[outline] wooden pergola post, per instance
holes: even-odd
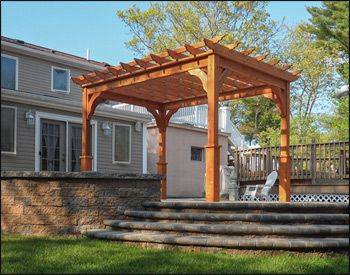
[[[83,93],[83,102],[82,123],[82,156],[80,157],[81,161],[81,171],[92,171],[92,162],[93,156],[92,158],[90,150],[91,146],[91,134],[90,129],[91,125],[89,117],[89,99],[88,95],[87,90],[88,89],[84,88]]]
[[[218,98],[220,86],[219,79],[221,72],[219,66],[219,57],[215,55],[210,55],[208,58],[207,91],[208,103],[208,145],[205,146],[206,150],[206,202],[215,202],[220,201],[220,173],[219,175],[220,167],[220,147],[218,143],[218,121],[219,117],[218,110]]]
[[[158,128],[159,134],[159,160],[157,164],[158,168],[158,174],[162,174],[167,175],[166,151],[166,131],[171,117],[178,109],[169,110],[168,113],[162,108],[158,109],[158,114],[155,109],[149,108],[147,108],[148,111],[153,114],[154,117]],[[161,180],[161,199],[166,199],[167,186],[166,179],[165,180]]]
[[[157,123],[157,124],[159,131],[159,162],[157,163],[158,167],[158,174],[162,174],[167,175],[166,151],[166,131],[167,127],[165,119],[165,112],[166,111],[163,110],[159,111],[159,115],[160,123]],[[161,180],[161,199],[166,199],[166,189],[167,191],[166,178],[165,180]]]
[[[281,151],[280,160],[279,183],[279,202],[290,202],[291,174],[291,164],[290,147],[289,149],[290,141],[290,104],[289,99],[290,93],[289,88],[289,84],[287,81],[286,87],[284,91],[284,98],[285,102],[283,115],[281,115]]]

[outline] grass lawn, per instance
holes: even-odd
[[[146,249],[138,247],[130,246],[115,242],[111,242],[81,237],[59,237],[47,236],[43,237],[12,235],[1,235],[1,274],[138,274],[196,274],[200,273],[209,274],[349,274],[349,255],[310,253],[295,254],[289,253],[261,253],[261,255],[233,255],[223,252],[215,253],[201,252],[183,252],[166,250]]]

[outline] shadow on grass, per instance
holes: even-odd
[[[338,256],[302,257],[287,255],[254,256],[215,254],[202,252],[198,253],[180,252],[165,250],[146,249],[125,245],[111,241],[104,241],[87,238],[63,237],[34,237],[10,235],[11,236],[2,236],[1,274],[118,274],[279,274],[349,274],[348,261],[347,256]]]

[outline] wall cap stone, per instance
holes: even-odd
[[[66,178],[77,179],[125,179],[136,180],[140,179],[145,180],[165,180],[166,176],[162,174],[148,174],[126,173],[121,173],[99,172],[90,172],[92,171],[84,172],[61,172],[53,171],[55,172],[47,171],[34,172],[32,171],[1,171],[1,179],[12,178],[51,178],[49,179],[57,178],[61,178],[68,179]]]

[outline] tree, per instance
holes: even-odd
[[[334,99],[334,106],[330,114],[323,114],[320,119],[324,130],[325,134],[322,141],[328,142],[328,141],[332,142],[341,141],[349,141],[349,98],[342,98],[340,99]]]
[[[301,143],[305,141],[310,134],[315,135],[314,129],[317,129],[317,118],[319,114],[329,110],[329,99],[333,93],[332,88],[337,81],[335,67],[337,56],[324,50],[324,48],[318,46],[316,36],[304,30],[305,28],[305,23],[301,23],[294,28],[290,28],[283,42],[283,62],[287,64],[293,64],[294,68],[303,69],[297,81],[291,83],[291,99],[290,103],[291,113],[291,126],[294,122],[294,128],[291,128],[291,135],[299,136],[299,141],[296,143]],[[292,129],[296,130],[293,133]]]
[[[125,43],[127,47],[131,49],[139,55],[144,56],[151,52],[156,54],[164,51],[182,46],[186,43],[189,44],[201,41],[203,37],[210,39],[222,34],[226,35],[223,43],[228,43],[241,42],[240,47],[244,49],[247,47],[255,47],[256,52],[270,53],[273,46],[278,38],[277,34],[285,28],[283,22],[274,21],[269,19],[269,15],[265,9],[269,1],[163,1],[160,3],[151,4],[148,10],[142,11],[135,5],[131,8],[125,11],[118,10],[117,15],[129,28],[133,35],[133,39]]]
[[[309,21],[313,24],[306,24],[303,29],[311,33],[316,35],[318,45],[333,54],[337,54],[343,60],[338,67],[338,72],[345,78],[344,72],[349,69],[348,59],[349,59],[349,1],[323,1],[322,8],[312,7],[307,7],[307,11],[313,16]]]
[[[274,102],[262,96],[255,96],[257,97],[245,98],[237,100],[233,100],[230,102],[231,110],[231,119],[236,126],[243,135],[245,135],[246,139],[249,143],[251,145],[253,141],[260,144],[267,144],[267,131],[273,129],[280,128],[280,115],[278,111]]]
[[[322,1],[323,8],[308,7],[307,10],[312,15],[311,24],[306,24],[304,29],[309,32],[316,35],[317,42],[319,47],[322,47],[332,54],[338,56],[338,63],[336,66],[338,72],[342,78],[342,82],[345,84],[349,84],[349,1]],[[324,129],[325,134],[323,138],[326,141],[338,141],[349,140],[349,98],[337,99],[334,95],[328,100],[332,103],[332,107],[329,113],[326,113],[321,116],[320,120]],[[337,87],[339,88],[342,84],[338,83]]]
[[[307,11],[313,16],[309,21],[313,24],[307,24],[305,30],[306,30],[316,35],[318,40],[319,40],[320,44],[330,49],[339,49],[344,52],[349,52],[349,1],[323,1],[322,6],[324,8],[311,7],[307,7]]]

